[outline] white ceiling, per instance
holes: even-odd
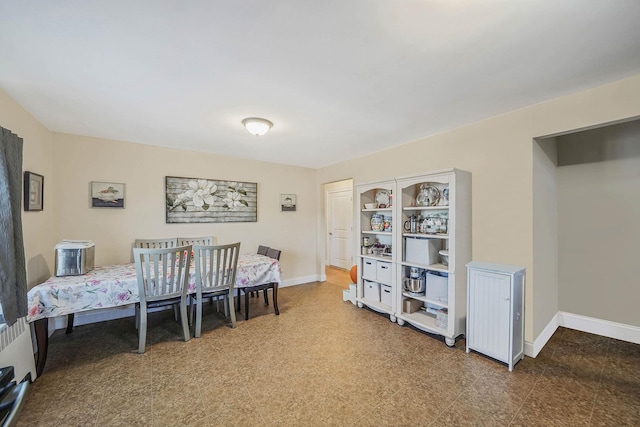
[[[188,0],[64,0],[25,0],[0,2],[0,87],[52,131],[129,141],[316,168],[360,156],[552,98],[640,73],[640,0],[287,0]],[[268,118],[275,125],[263,138],[250,135],[241,125],[241,119],[252,116]]]

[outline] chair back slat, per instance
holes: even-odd
[[[134,248],[148,248],[152,249],[157,248],[173,248],[178,246],[178,238],[166,238],[164,239],[136,239],[134,243]]]
[[[186,245],[172,248],[133,248],[134,260],[136,267],[141,303],[181,296],[186,296],[188,285],[192,246]]]
[[[269,247],[267,246],[259,245],[258,247],[257,254],[264,255],[266,256],[269,249]]]
[[[271,258],[278,260],[280,259],[281,251],[276,249],[270,248],[269,248],[266,255]]]
[[[191,245],[193,246],[198,245],[211,246],[215,244],[215,236],[204,236],[202,237],[182,237],[176,238],[179,246],[187,245]]]
[[[211,246],[203,245],[195,245],[193,248],[195,258],[196,278],[196,292],[200,293],[205,292],[214,292],[218,290],[233,289],[235,281],[240,246],[240,242],[231,244]]]

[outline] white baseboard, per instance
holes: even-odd
[[[133,317],[135,314],[135,310],[132,304],[127,306],[115,307],[105,309],[76,313],[74,317],[74,326],[78,326],[110,320],[113,320],[126,317]],[[51,335],[55,330],[67,328],[67,315],[50,318],[49,321],[49,335]]]
[[[326,277],[325,273],[320,275],[313,275],[300,277],[284,280],[282,282],[279,286],[281,288],[291,286],[308,283],[319,281],[326,281]]]
[[[640,344],[640,327],[609,321],[581,315],[559,311],[550,321],[544,329],[538,336],[533,343],[525,342],[525,355],[535,358],[546,344],[558,327],[564,327],[624,341]]]
[[[629,342],[640,344],[640,327],[614,322],[585,316],[564,312],[558,312],[559,326],[607,337]]]
[[[547,325],[534,341],[533,343],[527,342],[525,341],[524,347],[525,355],[531,357],[535,358],[546,344],[555,332],[559,326],[559,315],[560,314],[556,313]]]

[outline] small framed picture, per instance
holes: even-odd
[[[104,207],[111,208],[125,208],[125,184],[121,183],[101,182],[91,182],[91,207],[98,207],[100,208]]]
[[[44,176],[38,174],[26,171],[24,174],[24,211],[42,211],[43,209]]]
[[[281,194],[281,211],[296,211],[296,195],[294,194]]]

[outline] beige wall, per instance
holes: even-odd
[[[558,312],[559,306],[558,298],[551,298],[547,296],[558,295],[558,266],[559,262],[558,251],[558,216],[557,201],[558,197],[557,168],[557,147],[555,138],[548,138],[532,144],[533,157],[533,269],[536,274],[535,286],[532,290],[533,294],[533,301],[540,302],[536,305],[533,326],[534,331],[542,331],[553,316]],[[527,277],[527,286],[531,285],[530,277]]]
[[[317,183],[315,170],[185,151],[160,148],[130,143],[103,140],[50,132],[4,92],[0,90],[0,125],[15,132],[24,139],[23,169],[45,176],[44,210],[40,212],[23,212],[23,224],[29,288],[49,278],[54,272],[54,245],[61,239],[92,239],[96,244],[96,265],[130,261],[132,240],[139,237],[190,236],[214,234],[220,242],[242,241],[241,252],[254,252],[260,243],[281,249],[283,253],[281,260],[284,285],[316,280],[319,276],[317,247],[315,243],[317,233],[320,189]],[[258,221],[254,223],[216,224],[165,224],[164,205],[164,179],[166,175],[258,182]],[[126,183],[126,209],[93,209],[89,207],[89,186],[91,181],[110,181]],[[280,193],[297,193],[297,212],[280,212]]]
[[[53,246],[56,236],[56,229],[54,213],[55,204],[53,195],[54,183],[54,169],[52,159],[53,146],[51,133],[4,92],[0,90],[0,125],[23,138],[23,170],[37,173],[44,176],[44,207],[43,211],[22,212],[23,229],[28,285],[32,287],[45,280],[50,276],[53,260]]]
[[[544,208],[534,210],[533,138],[584,128],[640,115],[640,75],[627,79],[529,107],[357,159],[344,162],[319,170],[319,182],[328,182],[348,176],[353,176],[355,183],[452,167],[470,171],[472,175],[473,207],[472,234],[473,260],[519,265],[527,267],[525,322],[525,339],[532,343],[551,319],[549,305],[557,307],[558,301],[557,286],[543,282],[554,275],[552,266],[534,262],[534,212],[537,217],[546,215]],[[542,280],[539,286],[536,281],[539,274]],[[534,270],[534,263],[540,271]]]
[[[318,255],[313,244],[317,232],[314,225],[319,208],[316,202],[317,189],[314,170],[187,151],[63,134],[54,134],[55,149],[54,158],[56,181],[54,196],[57,202],[58,228],[57,239],[92,239],[96,245],[96,265],[128,262],[131,258],[131,248],[135,238],[158,238],[170,236],[196,236],[213,234],[219,243],[242,242],[241,253],[254,253],[260,243],[282,250],[283,281],[304,278],[315,281],[317,273],[315,262]],[[258,182],[258,221],[254,223],[165,224],[164,187],[165,176],[176,176]],[[126,183],[126,209],[90,208],[89,187],[91,180]],[[297,195],[297,212],[280,212],[280,193],[293,193]]]
[[[640,311],[637,306],[640,299],[638,248],[640,233],[639,217],[640,209],[640,121],[557,138],[559,163],[567,165],[558,168],[559,267],[559,308],[563,311],[640,327]]]

